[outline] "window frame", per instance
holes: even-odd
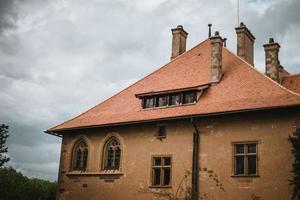
[[[189,91],[183,92],[181,103],[182,104],[186,105],[191,104],[193,104],[197,102],[197,91],[191,90],[193,91]],[[193,101],[194,102],[186,102],[186,95],[190,95],[188,94],[192,94],[194,98]]]
[[[142,101],[142,105],[143,109],[152,109],[156,107],[156,97],[154,96],[146,96],[148,97],[144,97]],[[146,107],[147,103],[147,99],[152,99],[152,107]]]
[[[112,136],[107,139],[106,140],[103,147],[102,159],[102,163],[101,170],[104,171],[121,171],[122,155],[122,146],[119,139],[116,136]],[[108,146],[112,140],[115,140],[117,144],[116,147],[117,148],[119,148],[119,160],[118,167],[109,167],[107,166],[108,158]],[[116,161],[116,156],[115,158],[116,150],[115,148],[114,151],[114,158],[113,163],[117,162]]]
[[[162,155],[153,155],[151,156],[150,171],[150,188],[171,188],[172,186],[172,171],[173,159],[172,155],[168,154],[164,154]],[[160,169],[160,185],[154,185],[154,169]],[[169,169],[170,171],[170,176],[169,185],[163,185],[164,181],[164,169]],[[164,166],[163,161],[164,158],[170,158],[170,165]],[[157,158],[161,158],[161,165],[154,165],[154,159]]]
[[[259,158],[258,147],[259,141],[241,141],[239,142],[232,142],[232,177],[259,177]],[[250,156],[256,156],[256,173],[254,174],[248,174],[248,159],[246,159]],[[244,173],[242,174],[236,174],[236,157],[239,156],[243,156],[244,164]],[[250,144],[255,144],[256,148],[256,152],[254,153],[248,153],[248,145],[252,145]],[[244,145],[244,152],[242,153],[236,153],[236,146],[238,145]]]
[[[178,93],[170,93],[168,96],[169,101],[168,106],[180,106],[182,103],[182,94],[177,92]],[[174,96],[179,96],[179,103],[177,104],[172,104],[172,97]]]
[[[74,171],[80,171],[82,172],[87,171],[88,167],[89,153],[89,147],[87,143],[84,139],[80,138],[82,139],[78,139],[73,146],[72,151],[72,155],[71,170]],[[78,167],[77,168],[77,163],[78,159],[77,156],[77,152],[78,148],[79,148],[83,149],[81,151],[82,154],[80,159],[81,165],[81,167]],[[84,144],[84,148],[83,148],[79,146],[83,143]],[[84,151],[87,151],[86,156],[86,158],[85,158]],[[83,163],[85,159],[85,163],[86,164],[83,164]],[[85,166],[83,167],[82,168],[83,165]]]

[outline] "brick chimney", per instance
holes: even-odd
[[[254,66],[254,42],[255,38],[243,22],[241,22],[239,27],[235,28],[237,36],[237,55],[244,60],[253,66]]]
[[[188,33],[184,30],[182,25],[179,25],[175,28],[171,29],[172,31],[173,38],[172,39],[172,47],[171,60],[175,58],[180,55],[186,51],[186,41]]]
[[[280,45],[277,43],[275,43],[273,38],[270,38],[268,44],[263,45],[265,52],[265,59],[266,69],[265,74],[269,77],[275,81],[279,83],[280,81],[280,67],[279,56],[279,51]]]
[[[211,46],[211,81],[212,83],[216,83],[219,82],[222,76],[222,52],[223,40],[219,34],[219,32],[215,32],[215,35],[211,37],[210,36]]]

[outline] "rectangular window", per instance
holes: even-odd
[[[144,98],[144,108],[153,108],[154,106],[154,97],[148,97]]]
[[[153,157],[152,158],[152,181],[151,179],[152,186],[160,187],[164,187],[172,185],[171,184],[171,163],[172,165],[171,157],[169,156],[155,156]]]
[[[193,91],[194,92],[187,92],[183,94],[183,103],[186,104],[191,103],[195,103],[196,101],[196,97],[197,93]]]
[[[156,106],[159,107],[167,106],[167,96],[161,96],[157,97],[157,99]]]
[[[160,126],[159,125],[158,130],[157,138],[165,138],[166,136],[166,127],[164,126]]]
[[[257,144],[256,142],[253,142],[249,143],[244,143],[234,144],[234,175],[241,176],[251,176],[258,175],[257,166]]]
[[[178,94],[171,94],[170,97],[169,105],[180,105],[181,101],[181,97],[180,93],[176,93]]]

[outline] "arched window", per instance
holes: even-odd
[[[83,140],[78,141],[74,147],[73,154],[73,169],[76,170],[86,170],[87,166],[88,150],[88,148],[86,144]]]
[[[104,150],[104,164],[103,168],[106,170],[117,170],[121,167],[120,166],[121,150],[119,141],[115,137],[111,137],[106,143]]]

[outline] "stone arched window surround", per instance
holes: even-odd
[[[73,141],[71,145],[71,149],[69,150],[70,160],[70,171],[83,171],[87,172],[88,171],[90,155],[90,143],[86,136],[81,135],[77,137],[73,140]],[[81,145],[81,149],[82,147],[81,143],[82,144],[85,144],[87,152],[86,165],[84,169],[79,169],[75,167],[76,157],[76,150],[79,145]]]
[[[118,133],[114,132],[110,133],[109,132],[103,140],[102,140],[100,148],[101,148],[101,165],[100,163],[101,169],[102,171],[107,170],[114,170],[121,171],[122,167],[123,158],[124,150],[124,144],[123,140]],[[112,168],[110,169],[106,167],[107,161],[107,154],[106,149],[107,151],[107,145],[113,140],[117,141],[118,145],[120,149],[120,155],[119,168]]]

